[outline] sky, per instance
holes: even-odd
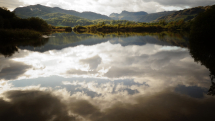
[[[86,11],[90,11],[106,15],[110,15],[112,13],[121,13],[121,11],[125,10],[133,12],[140,11],[144,11],[148,13],[152,13],[164,11],[177,10],[194,7],[211,5],[215,4],[215,0],[0,0],[0,6],[5,7],[6,7],[10,10],[14,10],[15,8],[20,7],[31,5],[39,4],[51,7],[58,7],[69,10],[75,10],[81,12]]]

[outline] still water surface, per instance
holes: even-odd
[[[188,47],[188,36],[181,34],[167,34],[161,35],[157,34],[121,36],[111,35],[104,37],[86,34],[64,33],[54,33],[41,45],[37,47],[17,45],[18,49],[8,56],[4,54],[0,54],[0,121],[13,121],[17,120],[24,121],[71,121],[75,120],[80,121],[159,121],[212,121],[214,117],[215,100],[213,96],[207,94],[211,85],[210,74],[209,70],[204,66],[194,61],[190,54]]]

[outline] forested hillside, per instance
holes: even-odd
[[[173,13],[176,11],[169,11],[154,13],[149,14],[146,12],[142,11],[138,12],[133,12],[123,11],[119,14],[117,13],[113,13],[109,15],[109,17],[115,20],[127,20],[139,22],[148,22],[153,21],[159,18],[160,17],[168,15]]]
[[[169,15],[177,11],[165,11],[163,12],[153,13],[142,16],[141,18],[136,21],[141,22],[150,22],[155,20],[159,18],[160,17]]]
[[[105,20],[103,19],[91,20],[79,17],[71,15],[59,13],[49,13],[51,14],[47,14],[43,16],[44,20],[49,24],[57,26],[69,26],[73,27],[77,25],[81,25],[81,26],[94,24],[98,25],[97,24],[125,24],[129,21],[125,20]],[[135,22],[131,22],[129,23],[133,23]]]
[[[46,14],[55,13],[60,13],[67,14],[79,17],[83,17],[83,18],[92,20],[99,19],[106,19],[111,20],[111,18],[107,17],[109,16],[99,14],[92,12],[82,12],[82,13],[72,10],[65,10],[58,7],[55,7],[53,8],[41,5],[37,4],[39,5],[31,5],[29,6],[16,8],[14,11],[16,14],[18,16],[22,18],[33,17],[39,17],[45,19],[42,17]]]
[[[120,14],[116,13],[113,13],[109,15],[109,17],[115,20],[124,20],[135,21],[139,19],[143,16],[149,14],[143,11],[137,12],[129,12],[124,10],[124,12],[123,10]]]
[[[165,20],[166,22],[177,21],[182,20],[182,19],[186,21],[191,20],[196,17],[199,13],[203,12],[209,8],[211,7],[209,6],[204,6],[206,7],[200,6],[198,7],[188,9],[184,9],[184,10],[177,11],[167,16],[165,16],[161,17],[154,21],[155,22],[159,22],[161,20]]]
[[[69,26],[73,27],[77,25],[82,25],[101,24],[126,24],[127,20],[112,20],[107,16],[91,12],[84,12],[80,13],[72,10],[64,10],[60,8],[56,7],[53,8],[40,5],[32,5],[26,7],[16,8],[14,11],[16,15],[22,18],[37,17],[44,19],[47,23],[56,26]],[[129,23],[133,23],[135,22],[131,22]]]
[[[109,17],[107,16],[91,12],[84,12],[80,13],[76,11],[72,10],[66,10],[56,7],[53,8],[45,6],[39,5],[31,5],[31,6],[16,8],[14,11],[16,15],[22,18],[37,17],[44,19],[47,23],[56,26],[69,26],[73,27],[77,25],[81,25],[82,26],[94,24],[94,25],[103,24],[111,24],[109,25],[120,24],[125,25],[128,21],[131,25],[131,23],[140,22],[157,22],[157,23],[164,20],[165,22],[178,21],[183,19],[185,21],[193,19],[197,14],[204,11],[209,8],[210,8],[210,6],[202,7],[198,7],[177,11],[169,11],[154,13],[149,14],[143,11],[138,12],[134,12],[122,11],[120,14],[116,13],[111,13]]]
[[[49,29],[50,29],[48,25],[43,19],[36,17],[32,17],[27,19],[23,19],[18,17],[12,12],[10,12],[7,8],[3,7],[0,7],[0,29],[29,29],[37,31],[49,31]],[[2,34],[1,32],[0,34]]]

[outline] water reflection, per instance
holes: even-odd
[[[4,40],[0,41],[0,54],[2,54],[6,57],[10,57],[11,56],[15,53],[18,52],[19,47],[24,47],[28,46],[35,47],[41,47],[41,46],[46,44],[48,42],[48,38],[41,38],[36,40],[32,39],[28,39],[16,40],[17,39],[11,40]]]
[[[0,57],[0,120],[44,121],[48,120],[53,121],[74,121],[72,120],[82,121],[86,120],[93,121],[105,121],[124,120],[128,121],[141,120],[178,121],[185,120],[214,120],[215,98],[206,94],[211,84],[208,69],[200,64],[196,63],[190,55],[189,50],[185,46],[187,36],[178,37],[174,35],[180,35],[182,34],[169,35],[164,33],[160,35],[129,36],[111,37],[99,38],[93,35],[86,34],[82,35],[74,35],[74,33],[66,33],[72,36],[63,40],[64,34],[60,34],[55,34],[53,38],[49,38],[49,42],[41,48],[30,49],[30,47],[24,47],[19,49],[19,53],[14,53],[10,58]],[[181,42],[175,40],[174,38],[181,39]],[[86,37],[86,39],[80,38],[78,36]],[[72,40],[74,36],[77,40]],[[180,47],[174,45],[184,46]]]
[[[80,45],[84,45],[89,46],[102,43],[108,41],[113,44],[120,44],[123,46],[135,45],[139,45],[152,44],[162,45],[175,46],[187,47],[188,45],[188,34],[186,33],[171,33],[167,32],[155,33],[118,33],[117,35],[113,34],[111,34],[103,35],[103,33],[97,34],[88,33],[80,34],[76,34],[72,32],[70,33],[54,33],[52,36],[54,37],[49,38],[49,42],[42,47],[38,48],[26,47],[21,47],[21,49],[27,49],[27,50],[43,52],[51,50],[60,50],[64,48],[71,47],[79,46]]]
[[[9,91],[4,93],[0,102],[1,108],[0,119],[9,121],[16,120],[23,120],[25,121],[30,120],[34,121],[41,120],[46,121],[44,120],[62,121],[66,120],[70,121],[75,120],[91,120],[96,121],[109,120],[113,121],[124,120],[130,121],[137,120],[151,120],[168,121],[177,120],[179,121],[184,120],[186,121],[191,120],[195,120],[199,121],[204,120],[213,120],[214,111],[213,110],[215,106],[214,99],[213,97],[209,97],[205,99],[195,99],[187,96],[172,92],[171,90],[163,90],[163,91],[151,94],[146,94],[131,96],[124,97],[123,100],[113,100],[109,103],[111,97],[107,100],[100,98],[95,98],[93,99],[79,95],[75,96],[69,96],[68,92],[64,90],[52,91],[44,91],[40,89],[34,89],[26,89]],[[123,94],[119,94],[117,98],[122,98]]]
[[[212,32],[209,32],[204,35],[200,34],[191,34],[190,41],[189,50],[191,55],[197,63],[198,62],[199,62],[207,68],[208,68],[210,72],[211,84],[212,84],[208,92],[209,95],[215,95],[215,82],[214,84],[213,80],[215,77],[215,53],[213,44],[213,40],[215,40],[215,37],[214,37]]]

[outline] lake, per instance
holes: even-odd
[[[210,121],[214,120],[215,99],[213,96],[213,81],[211,81],[211,67],[201,61],[189,41],[189,34],[185,33],[170,33],[166,32],[158,33],[125,33],[108,35],[100,34],[77,34],[72,32],[70,33],[54,33],[43,39],[36,42],[32,41],[8,43],[0,46],[0,121],[13,121],[17,120],[24,121],[113,121],[196,121]]]

